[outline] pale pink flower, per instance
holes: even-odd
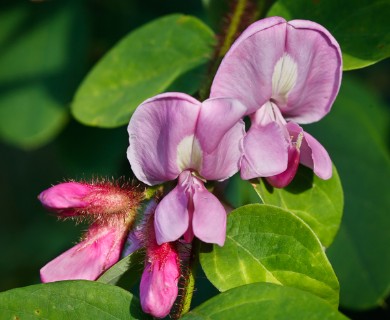
[[[341,83],[342,67],[341,51],[337,42],[325,28],[314,22],[302,20],[286,21],[279,17],[271,17],[256,22],[246,29],[232,46],[222,61],[214,79],[211,89],[211,97],[230,97],[240,100],[247,108],[246,114],[251,118],[251,126],[244,139],[244,148],[241,164],[241,176],[244,180],[259,177],[272,177],[268,180],[275,185],[281,187],[289,183],[294,176],[297,168],[296,160],[313,169],[315,174],[324,180],[332,176],[332,164],[328,154],[318,141],[299,127],[296,123],[307,124],[320,120],[329,112],[338,92]]]
[[[152,185],[179,178],[177,186],[158,204],[155,215],[155,225],[157,244],[178,240],[183,234],[186,241],[191,242],[194,235],[203,241],[223,245],[225,240],[226,226],[226,212],[219,200],[204,187],[204,180],[223,180],[228,178],[239,170],[239,161],[242,153],[241,142],[244,132],[244,125],[241,119],[246,109],[242,104],[235,100],[222,98],[206,100],[202,103],[188,95],[179,93],[165,93],[147,100],[139,106],[131,118],[128,128],[130,143],[127,154],[133,171],[137,178],[147,184]]]

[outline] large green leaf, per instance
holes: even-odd
[[[141,275],[144,268],[144,264],[145,254],[142,250],[139,250],[127,256],[121,260],[109,269],[102,275],[97,280],[97,281],[118,286],[128,290],[141,278]]]
[[[102,320],[107,319],[116,319],[120,320],[131,319],[147,319],[148,317],[141,310],[138,299],[132,296],[129,292],[117,287],[96,282],[82,281],[65,281],[36,285],[15,289],[0,293],[0,309],[1,319],[20,319],[25,320],[40,319],[63,320],[97,319]]]
[[[85,21],[80,3],[73,1],[58,3],[46,3],[38,6],[27,2],[14,5],[0,13],[1,26],[0,31],[0,45],[2,49],[0,53],[0,139],[23,148],[33,148],[41,146],[51,140],[64,126],[68,118],[68,111],[65,107],[70,101],[77,82],[79,78],[84,55],[85,42]]]
[[[326,300],[334,306],[338,306],[338,292],[339,288],[337,279],[319,241],[311,229],[299,218],[287,211],[273,206],[256,204],[252,204],[235,209],[229,214],[227,228],[226,241],[224,246],[203,246],[200,255],[200,261],[204,271],[208,278],[221,292],[234,287],[255,282],[270,282],[298,288],[312,293]]]
[[[347,0],[339,1],[335,0],[319,1],[295,0],[278,0],[270,10],[267,16],[282,16],[288,20],[297,19],[306,19],[314,21],[323,25],[332,33],[342,47],[344,70],[348,70],[360,68],[373,64],[385,58],[390,56],[390,33],[388,27],[388,19],[390,15],[390,2],[385,0]]]
[[[89,74],[78,90],[72,106],[73,115],[84,124],[103,127],[114,127],[127,124],[132,113],[139,104],[145,100],[168,89],[172,91],[177,90],[173,84],[193,69],[198,69],[210,59],[213,48],[214,37],[212,31],[198,19],[190,16],[175,14],[155,20],[129,34],[109,52],[102,59]],[[201,76],[193,74],[190,88],[186,88],[191,94],[196,86],[200,85]],[[183,89],[183,84],[178,84],[180,89]]]
[[[389,193],[390,167],[389,152],[387,142],[389,126],[389,110],[380,101],[363,87],[345,76],[340,93],[330,114],[319,123],[312,125],[307,129],[326,147],[337,167],[344,187],[345,205],[343,220],[340,231],[328,253],[340,281],[341,287],[341,305],[352,308],[367,308],[377,305],[382,305],[386,297],[390,292],[390,255],[389,251],[390,237],[390,200]]]
[[[343,192],[338,174],[335,168],[333,168],[333,174],[331,179],[327,180],[323,180],[314,175],[312,170],[302,166],[301,165],[294,179],[286,188],[282,189],[273,188],[263,180],[259,181],[255,188],[264,203],[277,206],[288,210],[294,213],[307,223],[313,230],[319,238],[324,246],[327,247],[332,243],[340,226],[343,208]]]
[[[219,319],[223,320],[250,319],[257,319],[278,320],[282,319],[295,320],[309,319],[313,320],[338,319],[348,319],[321,299],[307,292],[293,288],[267,283],[254,283],[229,290],[207,301],[183,316],[183,320]]]

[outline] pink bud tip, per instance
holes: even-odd
[[[91,187],[89,185],[75,182],[68,182],[56,185],[46,190],[39,194],[38,198],[46,209],[53,211],[66,216],[71,216],[76,214],[74,209],[82,209],[87,207],[90,203],[85,199],[91,191]]]
[[[158,255],[146,263],[145,269],[142,275],[140,286],[140,298],[143,311],[150,314],[155,317],[159,318],[163,318],[168,315],[178,294],[178,280],[180,275],[180,271],[178,261],[178,256],[176,251],[172,250],[169,243],[165,243],[159,247],[167,246],[166,250],[168,250],[167,255]]]

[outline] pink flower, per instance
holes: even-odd
[[[241,178],[248,179],[259,177],[270,177],[269,182],[278,187],[282,187],[289,183],[294,176],[297,168],[296,160],[313,169],[315,174],[321,178],[328,179],[332,174],[332,165],[328,154],[318,141],[301,129],[296,123],[306,124],[318,121],[328,113],[336,97],[341,83],[342,67],[341,53],[338,43],[325,28],[311,21],[300,20],[286,21],[279,17],[271,17],[252,24],[234,43],[223,60],[217,72],[211,88],[211,97],[230,97],[240,100],[247,108],[246,114],[251,118],[251,126],[244,139],[244,148],[241,164]]]
[[[66,218],[70,217],[91,219],[93,222],[84,236],[81,242],[45,265],[40,271],[42,282],[76,279],[95,280],[106,270],[118,261],[130,226],[135,218],[136,209],[142,198],[142,193],[131,187],[120,187],[109,182],[90,184],[86,183],[66,182],[52,187],[42,192],[38,198],[46,208],[57,213],[59,218]]]
[[[157,244],[176,240],[183,235],[186,241],[191,241],[194,235],[203,241],[223,245],[225,240],[226,224],[226,213],[219,200],[204,187],[204,180],[224,180],[231,176],[239,170],[239,162],[241,155],[241,142],[244,132],[244,124],[240,119],[244,114],[246,110],[242,104],[235,100],[222,98],[206,100],[202,103],[188,95],[179,93],[166,93],[147,100],[139,106],[131,118],[128,128],[130,143],[127,154],[133,171],[137,178],[147,184],[152,185],[179,178],[177,186],[158,204],[155,215],[155,225]]]
[[[147,250],[147,260],[144,271],[142,275],[140,286],[140,300],[143,311],[152,315],[155,317],[162,318],[168,315],[178,294],[178,282],[180,275],[180,270],[178,254],[171,243],[166,243],[159,245],[156,243],[154,247]]]

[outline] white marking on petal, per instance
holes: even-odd
[[[297,64],[291,56],[286,53],[277,61],[275,65],[274,70],[272,77],[272,97],[277,100],[286,103],[288,95],[295,85],[297,80],[298,70]]]
[[[187,136],[181,140],[177,148],[177,157],[176,161],[179,169],[183,171],[187,169],[193,169],[199,172],[201,170],[203,153],[199,142],[194,135],[189,135],[191,136]]]

